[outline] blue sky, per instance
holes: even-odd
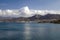
[[[39,9],[44,10],[60,10],[60,0],[0,0],[0,9],[18,9],[22,7],[27,6],[32,9],[36,9],[41,10]]]

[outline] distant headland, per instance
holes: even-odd
[[[60,23],[60,15],[56,14],[48,14],[43,16],[41,15],[35,15],[31,17],[20,17],[16,18],[4,17],[0,17],[0,22],[31,22],[44,23]]]

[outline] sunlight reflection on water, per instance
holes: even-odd
[[[31,28],[30,30],[30,25],[29,24],[25,24],[25,33],[24,31],[25,35],[24,33],[25,37],[25,40],[30,40],[31,39],[30,32]]]

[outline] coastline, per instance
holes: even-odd
[[[60,20],[40,20],[28,21],[29,20],[25,21],[15,21],[11,20],[13,21],[0,21],[0,23],[3,22],[11,22],[22,23],[59,23],[60,25]]]

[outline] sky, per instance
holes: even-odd
[[[60,0],[0,0],[0,16],[7,17],[29,17],[33,16],[37,14],[40,15],[53,14],[60,14]]]
[[[31,9],[42,10],[60,10],[60,0],[0,0],[0,9],[19,9],[25,6],[27,6]]]

